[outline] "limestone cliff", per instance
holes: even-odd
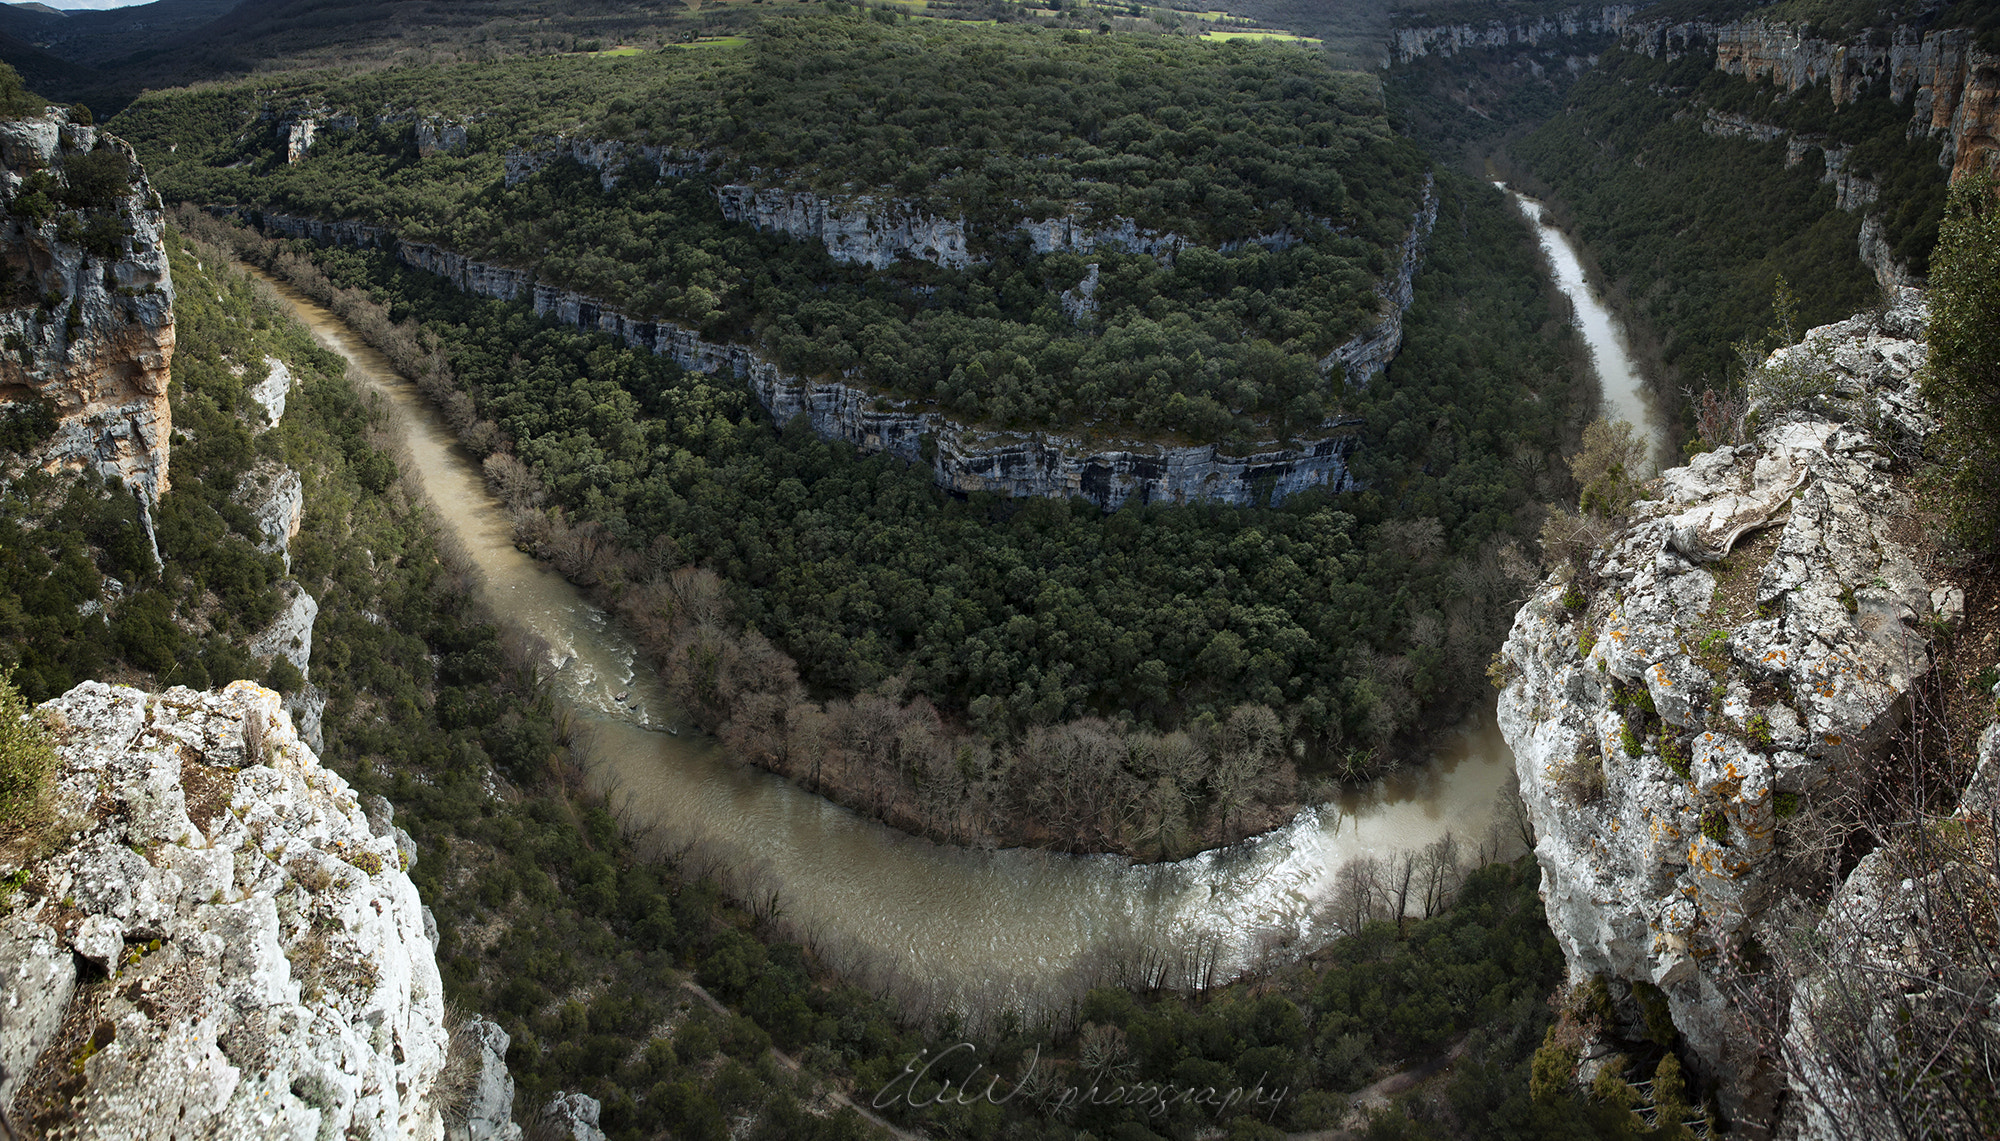
[[[1346,461],[1357,441],[1352,420],[1327,424],[1324,438],[1289,448],[1272,441],[1231,454],[1212,444],[1171,445],[1139,440],[1083,439],[1050,432],[1014,433],[961,424],[922,402],[888,398],[841,379],[803,379],[784,372],[750,346],[713,342],[678,324],[630,317],[597,299],[541,283],[528,271],[481,262],[431,244],[400,242],[386,229],[352,221],[330,222],[267,212],[263,226],[276,235],[389,250],[405,265],[443,276],[460,289],[478,296],[529,304],[540,315],[670,357],[684,369],[741,376],[778,423],[804,414],[819,434],[928,465],[937,484],[956,491],[1085,498],[1110,511],[1129,501],[1255,503],[1315,487],[1347,491],[1355,486]],[[1381,324],[1335,351],[1322,365],[1344,367],[1352,383],[1363,383],[1386,366],[1401,346],[1402,314],[1414,297],[1414,279],[1437,208],[1433,184],[1426,180],[1423,206],[1413,218],[1393,279],[1384,288]]]
[[[465,1106],[442,1106],[435,1086],[449,1047],[431,922],[404,870],[413,849],[379,802],[372,813],[299,739],[273,693],[246,681],[214,694],[176,688],[157,695],[91,681],[39,709],[58,737],[54,850],[19,863],[0,933],[0,1098],[17,1124],[61,1121],[64,1136],[125,1139],[137,1137],[438,1138],[446,1111],[463,1118]]]
[[[1552,41],[1592,35],[1602,36],[1621,32],[1641,6],[1634,4],[1608,4],[1599,6],[1580,5],[1557,14],[1508,21],[1495,19],[1479,23],[1466,22],[1445,24],[1404,26],[1393,29],[1382,63],[1406,64],[1430,55],[1450,57],[1466,50],[1527,46],[1535,48]]]
[[[1717,69],[1754,80],[1768,77],[1787,92],[1824,82],[1836,104],[1851,102],[1868,88],[1886,88],[1893,101],[1910,106],[1912,133],[1938,138],[1951,176],[1992,169],[2000,159],[2000,57],[1977,48],[1967,28],[1921,29],[1905,25],[1865,31],[1845,42],[1835,42],[1784,24],[1754,20],[1735,22],[1666,22],[1637,19],[1626,22],[1622,34],[1627,47],[1653,55],[1711,54]]]
[[[55,436],[37,455],[46,468],[90,469],[122,480],[151,505],[168,489],[170,421],[167,384],[174,343],[173,288],[161,236],[163,220],[158,201],[126,143],[70,119],[66,110],[53,108],[43,117],[0,123],[0,195],[9,205],[0,258],[0,403],[38,399],[51,403],[59,420]]]
[[[1893,474],[1886,434],[1921,437],[1933,426],[1909,385],[1923,357],[1920,309],[1910,305],[1819,329],[1774,363],[1824,390],[1808,412],[1765,407],[1766,426],[1751,443],[1706,453],[1661,476],[1630,522],[1569,581],[1548,581],[1521,611],[1504,648],[1500,718],[1536,828],[1547,912],[1574,976],[1661,987],[1677,1028],[1731,1115],[1757,1128],[1769,1123],[1785,1085],[1771,1058],[1751,1044],[1730,1001],[1730,956],[1751,945],[1778,945],[1772,911],[1786,900],[1788,863],[1797,857],[1791,820],[1838,803],[1867,773],[1908,713],[1913,683],[1931,667],[1931,635],[1963,611],[1963,596],[1930,577],[1917,543],[1912,492]]]

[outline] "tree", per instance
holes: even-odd
[[[48,733],[19,692],[13,687],[10,676],[0,672],[0,827],[10,831],[35,824],[42,818],[47,788],[55,768],[54,748]]]
[[[1963,177],[1951,187],[1946,216],[1932,259],[1930,285],[1929,358],[1920,378],[1921,392],[1939,415],[1942,449],[1940,477],[1947,490],[1953,531],[1964,543],[1989,550],[2000,544],[2000,457],[1992,443],[2000,434],[2000,307],[2000,204],[1996,204],[1993,177]]]
[[[1585,428],[1580,451],[1570,461],[1572,472],[1581,490],[1579,508],[1587,514],[1615,517],[1624,516],[1638,498],[1646,450],[1632,425],[1622,420],[1615,423],[1600,418]]]

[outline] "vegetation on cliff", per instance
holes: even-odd
[[[1511,156],[1533,175],[1527,184],[1545,192],[1562,220],[1594,256],[1619,308],[1651,329],[1659,344],[1658,366],[1689,387],[1722,386],[1741,370],[1729,345],[1754,338],[1769,321],[1773,284],[1780,275],[1796,284],[1804,327],[1826,323],[1871,305],[1878,287],[1855,253],[1860,217],[1836,208],[1834,188],[1821,181],[1819,151],[1788,166],[1785,145],[1703,133],[1705,93],[1749,89],[1744,80],[1720,74],[1699,54],[1666,61],[1619,50],[1577,81],[1565,110],[1513,147]],[[1862,108],[1846,107],[1839,112],[1878,127],[1883,120]],[[1897,125],[1894,159],[1906,159]]]
[[[825,16],[765,20],[741,51],[661,51],[607,60],[575,58],[376,73],[338,80],[150,94],[119,116],[169,199],[386,225],[397,236],[522,269],[646,319],[672,319],[718,340],[753,343],[788,371],[812,377],[854,377],[879,390],[932,402],[956,420],[1004,428],[1106,429],[1239,442],[1317,431],[1342,402],[1341,378],[1322,376],[1318,361],[1381,318],[1379,288],[1398,271],[1420,195],[1424,159],[1390,130],[1373,89],[1302,48],[1206,44],[1173,37],[1065,37],[1027,29]],[[914,258],[876,270],[836,263],[823,246],[725,222],[712,188],[733,181],[840,195],[835,215],[897,209],[964,226],[974,264],[950,269]],[[547,149],[554,135],[655,146],[708,160],[702,172],[662,180],[651,162],[634,156],[609,190],[596,171],[559,161],[510,188],[503,177],[504,153]],[[1069,217],[1084,231],[1134,225],[1164,244],[1157,252],[1037,252],[1016,225]],[[423,154],[412,144],[417,117],[459,120],[470,138],[461,152]],[[299,115],[323,106],[314,150],[296,165],[268,113]],[[1064,299],[1090,277],[1091,305]],[[357,117],[353,130],[333,130],[338,114]]]
[[[1534,523],[1534,501],[1566,481],[1555,459],[1583,407],[1569,330],[1551,319],[1531,240],[1487,187],[1444,182],[1444,218],[1410,318],[1411,348],[1359,405],[1371,426],[1355,467],[1372,491],[1338,501],[1300,495],[1275,508],[1132,506],[1107,518],[1088,504],[948,497],[910,466],[768,422],[737,383],[683,372],[661,358],[537,321],[524,308],[465,298],[437,279],[355,251],[316,251],[335,284],[365,287],[436,334],[436,354],[405,332],[407,367],[426,379],[521,516],[521,538],[582,582],[601,585],[645,632],[687,706],[745,756],[915,830],[962,842],[983,836],[1160,856],[1264,828],[1304,778],[1354,779],[1398,762],[1409,730],[1461,709],[1510,610],[1526,564],[1505,555],[1507,539]],[[685,564],[721,574],[723,591],[674,575]],[[751,636],[716,623],[723,592]],[[935,705],[978,736],[938,721]]]
[[[1962,178],[1952,188],[1949,213],[1934,260],[1929,333],[1930,355],[1924,376],[1923,395],[1939,412],[1944,441],[1940,477],[1949,488],[1954,530],[1973,547],[1989,552],[2000,545],[2000,461],[1995,458],[1993,441],[2000,436],[2000,288],[2000,207],[1996,207],[1991,178]]]

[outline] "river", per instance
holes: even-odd
[[[1578,252],[1568,236],[1557,227],[1544,221],[1544,204],[1497,181],[1493,184],[1507,194],[1537,233],[1557,286],[1572,302],[1576,324],[1590,348],[1601,386],[1607,419],[1631,423],[1647,443],[1651,459],[1663,467],[1673,463],[1666,426],[1631,355],[1627,336],[1583,271]]]
[[[1331,804],[1308,809],[1288,825],[1254,840],[1175,863],[1139,865],[1111,856],[1081,857],[1028,850],[973,851],[908,837],[726,756],[705,736],[665,731],[673,719],[665,696],[620,628],[567,581],[512,546],[510,520],[426,400],[338,318],[279,282],[270,282],[320,342],[348,360],[350,377],[387,400],[406,456],[405,480],[427,496],[438,523],[478,568],[483,599],[505,620],[549,643],[553,682],[591,726],[587,771],[625,825],[724,880],[741,899],[775,902],[794,933],[859,982],[891,989],[908,1003],[968,1011],[1057,1008],[1092,984],[1117,979],[1119,966],[1228,978],[1271,956],[1311,950],[1335,935],[1328,912],[1339,867],[1353,860],[1419,848],[1450,831],[1470,850],[1485,838],[1511,758],[1487,704],[1434,760]]]

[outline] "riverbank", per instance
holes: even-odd
[[[1237,977],[1261,963],[1281,962],[1322,945],[1345,927],[1335,901],[1387,880],[1391,872],[1449,836],[1461,863],[1494,854],[1487,823],[1510,764],[1483,718],[1438,763],[1374,785],[1245,844],[1174,863],[1135,866],[1107,857],[1072,857],[1026,850],[970,851],[918,842],[728,759],[708,739],[667,733],[669,700],[613,617],[589,605],[569,583],[513,546],[511,523],[420,393],[322,310],[307,323],[383,396],[440,526],[478,568],[476,590],[529,641],[550,647],[543,677],[574,707],[589,744],[589,780],[649,850],[680,853],[683,864],[709,870],[736,898],[766,901],[772,920],[858,984],[901,996],[913,1009],[994,1010],[1062,1005],[1101,983],[1141,977],[1164,987]]]

